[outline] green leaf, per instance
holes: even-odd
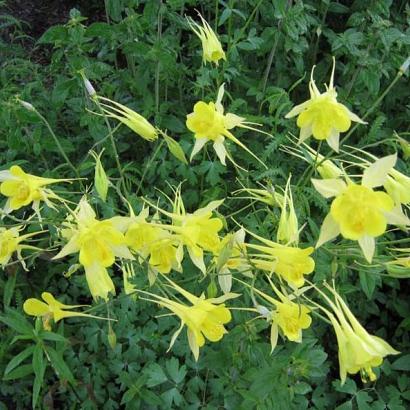
[[[359,391],[356,396],[356,400],[358,407],[359,410],[367,410],[371,409],[371,406],[366,403],[372,402],[372,398],[371,397],[367,392],[363,391]]]
[[[16,367],[28,357],[32,354],[34,350],[34,346],[29,346],[14,357],[10,361],[7,365],[4,374],[6,375],[8,374]]]
[[[184,379],[187,372],[186,370],[186,366],[184,365],[179,368],[179,360],[173,357],[165,363],[167,371],[171,378],[176,384],[181,383]]]
[[[341,385],[340,381],[333,381],[333,383],[332,384],[336,391],[353,395],[356,394],[357,388],[355,381],[353,379],[347,378],[347,379],[344,385]]]
[[[16,282],[17,275],[15,274],[10,274],[4,287],[3,300],[4,307],[9,307],[11,300],[11,299],[13,295]]]
[[[35,375],[35,378],[33,386],[32,404],[33,410],[36,406],[43,382],[45,370],[46,366],[44,362],[44,357],[42,345],[39,342],[35,347],[33,354],[32,364]]]
[[[56,333],[48,331],[42,331],[39,333],[39,337],[44,340],[54,341],[58,342],[62,342],[67,343],[68,341],[68,339]]]
[[[7,381],[9,380],[13,380],[17,379],[22,378],[33,372],[33,369],[32,364],[27,364],[16,368],[5,376],[4,375],[3,380]]]
[[[168,408],[173,408],[172,404],[174,403],[178,408],[181,403],[182,403],[184,399],[176,388],[173,388],[163,393],[162,394],[161,396],[163,399],[167,404]]]
[[[47,347],[46,351],[47,350],[51,363],[59,377],[64,380],[66,380],[73,384],[75,384],[75,380],[73,375],[72,375],[71,371],[65,362],[62,356],[58,353],[52,348],[51,347]]]
[[[410,354],[407,354],[403,356],[394,361],[392,365],[393,369],[397,370],[406,371],[410,371]]]
[[[56,43],[54,42],[61,41],[67,39],[67,30],[64,26],[60,25],[55,25],[47,30],[40,38],[38,41],[39,44]]]
[[[360,284],[363,291],[366,295],[369,300],[371,300],[376,284],[377,276],[371,272],[367,270],[365,271],[361,271],[359,272]]]
[[[152,363],[147,369],[148,378],[147,385],[149,387],[153,387],[161,384],[167,381],[168,379],[165,373],[160,365],[156,363]]]
[[[294,388],[294,392],[297,394],[304,395],[312,391],[312,388],[308,383],[304,382],[298,382],[293,386]]]
[[[353,400],[349,400],[336,407],[335,410],[349,410],[353,408],[352,401]]]
[[[15,310],[7,308],[6,311],[6,315],[0,315],[0,321],[10,327],[17,332],[22,334],[33,335],[33,328],[25,318],[24,316],[23,316]]]

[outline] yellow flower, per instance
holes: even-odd
[[[212,29],[206,20],[199,14],[202,24],[202,26],[192,20],[193,19],[188,18],[188,23],[193,31],[199,38],[201,40],[203,52],[203,63],[208,62],[215,63],[217,66],[220,59],[226,60],[226,57],[219,40],[216,34]]]
[[[104,319],[92,315],[79,312],[68,311],[67,309],[71,309],[86,306],[88,305],[66,305],[56,300],[52,294],[48,292],[43,292],[41,296],[44,302],[38,299],[32,298],[26,300],[23,305],[23,309],[25,313],[32,316],[41,317],[43,321],[44,329],[51,330],[51,327],[49,322],[51,318],[56,323],[62,319],[69,317],[81,316],[82,317],[89,317],[99,319]]]
[[[246,243],[247,248],[258,250],[260,253],[249,255],[250,263],[258,269],[265,271],[269,274],[275,273],[281,277],[294,287],[300,287],[304,285],[305,280],[304,275],[312,273],[315,267],[315,262],[310,256],[314,250],[313,246],[304,249],[296,247],[292,247],[279,244],[261,237],[253,233],[250,234],[267,246]]]
[[[17,252],[17,256],[18,260],[22,263],[24,270],[26,267],[24,261],[20,252],[25,249],[35,250],[39,250],[39,248],[25,244],[21,244],[21,242],[42,232],[36,232],[20,236],[19,231],[24,228],[20,228],[13,227],[9,229],[3,228],[5,227],[0,227],[0,266],[5,267],[9,262],[14,252]]]
[[[100,103],[103,108],[103,110],[107,116],[118,120],[144,139],[150,141],[155,141],[158,137],[158,133],[157,129],[153,126],[142,116],[131,109],[119,103],[104,97],[98,96],[98,99],[104,101],[108,102],[109,104],[104,103]]]
[[[348,239],[357,240],[364,236],[376,237],[381,235],[386,231],[387,221],[384,212],[392,210],[394,205],[390,196],[386,192],[377,191],[362,185],[352,183],[346,186],[346,190],[335,198],[332,203],[330,213],[333,218],[339,225],[342,236]]]
[[[322,225],[320,235],[316,247],[320,246],[326,242],[335,238],[341,233],[345,239],[357,240],[367,261],[371,263],[375,248],[375,238],[386,232],[387,224],[400,225],[409,225],[410,221],[402,211],[400,207],[394,207],[394,200],[385,192],[372,189],[384,184],[396,161],[396,155],[391,155],[379,159],[366,168],[363,174],[361,184],[356,184],[347,178],[347,183],[341,179],[311,180],[316,190],[326,198],[335,197],[331,205],[330,213],[325,218]]]
[[[174,212],[168,212],[151,204],[151,206],[155,208],[160,212],[168,217],[172,218],[172,224],[152,224],[152,225],[169,231],[175,234],[173,239],[186,246],[190,257],[193,263],[205,274],[206,268],[203,259],[203,251],[216,253],[220,246],[220,239],[218,233],[222,228],[223,224],[221,219],[216,217],[212,217],[213,211],[222,204],[223,200],[213,201],[203,208],[201,208],[192,213],[187,213],[184,208],[179,190],[178,189],[174,203]]]
[[[326,86],[326,92],[320,93],[313,78],[314,66],[311,73],[311,79],[309,84],[310,98],[309,100],[293,108],[285,117],[291,118],[297,115],[297,125],[300,129],[299,143],[301,143],[311,136],[318,140],[326,140],[330,147],[337,152],[339,151],[339,136],[341,132],[345,132],[351,127],[351,120],[363,124],[367,124],[355,114],[350,111],[344,105],[337,102],[337,95],[334,83],[335,60],[333,57],[333,66],[329,86]]]
[[[302,340],[302,330],[310,327],[312,321],[309,315],[310,309],[304,305],[299,305],[289,300],[285,303],[277,304],[277,309],[273,316],[273,322],[276,322],[283,332],[286,337],[291,341],[300,343]]]
[[[52,184],[71,181],[70,179],[54,179],[35,176],[24,172],[20,166],[14,165],[8,170],[0,171],[0,191],[4,196],[9,197],[4,208],[4,212],[7,213],[21,208],[32,203],[33,208],[39,215],[39,205],[42,200],[50,207],[55,208],[50,200],[54,199],[62,201],[62,199],[45,186]]]
[[[205,299],[204,295],[197,297],[180,287],[169,279],[165,277],[171,286],[188,300],[191,304],[190,306],[144,291],[139,292],[148,295],[154,299],[141,298],[158,304],[172,311],[181,320],[181,324],[179,328],[172,337],[169,349],[171,349],[176,339],[182,330],[185,324],[188,328],[187,333],[189,345],[196,361],[199,359],[199,348],[205,344],[205,338],[214,343],[220,340],[227,331],[223,325],[231,321],[231,314],[228,308],[222,303],[228,300],[239,296],[238,294],[230,293],[217,298]]]
[[[115,289],[111,279],[108,274],[106,268],[114,264],[115,257],[127,259],[134,259],[127,246],[123,233],[126,228],[126,222],[129,218],[115,217],[101,221],[96,219],[96,214],[88,203],[84,197],[76,209],[63,225],[62,236],[69,241],[53,259],[61,258],[73,253],[79,252],[79,262],[85,268],[88,285],[94,298],[100,297],[107,300],[109,292],[115,293]]]
[[[327,314],[334,328],[338,342],[340,375],[341,383],[343,385],[348,374],[355,374],[360,372],[363,382],[376,381],[376,376],[372,368],[379,367],[382,363],[384,357],[390,354],[400,354],[386,342],[377,336],[371,335],[365,330],[352,313],[347,305],[335,290],[326,284],[325,285],[335,298],[335,303],[322,292],[317,289],[327,302],[332,309],[333,313],[323,307],[319,307]]]
[[[226,155],[234,163],[235,163],[226,150],[224,143],[225,137],[231,140],[245,150],[266,168],[266,165],[229,131],[231,129],[235,127],[247,128],[256,131],[263,132],[249,125],[260,125],[248,122],[243,118],[233,114],[229,114],[224,115],[224,110],[221,103],[224,92],[224,83],[219,89],[216,103],[211,102],[207,103],[200,101],[195,104],[193,113],[187,115],[186,125],[188,129],[194,133],[195,140],[195,144],[191,155],[190,160],[199,152],[208,141],[212,141],[214,149],[219,159],[223,165],[226,165]]]
[[[268,276],[267,278],[273,290],[280,300],[278,300],[255,288],[252,289],[276,308],[275,311],[271,312],[268,317],[272,321],[271,340],[272,351],[274,350],[277,340],[277,328],[279,327],[288,340],[301,343],[302,339],[302,330],[309,328],[312,322],[310,315],[311,309],[305,305],[293,302],[291,297],[288,296],[281,292],[273,283]]]

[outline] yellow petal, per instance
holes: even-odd
[[[34,298],[30,298],[25,301],[23,305],[23,310],[24,310],[26,314],[33,316],[42,316],[50,312],[50,310],[49,306],[45,303],[39,300]]]

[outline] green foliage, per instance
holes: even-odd
[[[328,79],[333,55],[338,62],[335,75],[339,99],[360,116],[368,113],[369,126],[356,129],[348,143],[371,151],[379,157],[401,149],[395,134],[407,140],[409,135],[408,74],[374,107],[374,102],[391,83],[410,52],[410,9],[406,1],[353,1],[347,2],[310,0],[284,1],[247,0],[211,1],[178,0],[166,1],[107,0],[90,2],[89,9],[72,10],[63,23],[48,27],[38,39],[28,38],[28,25],[6,12],[0,18],[0,169],[20,164],[28,172],[47,177],[74,178],[73,171],[62,156],[46,122],[55,133],[66,155],[84,180],[60,186],[57,193],[75,203],[94,178],[94,161],[88,151],[104,152],[103,165],[111,184],[105,203],[89,188],[91,202],[105,219],[128,207],[116,193],[123,189],[106,124],[83,85],[82,72],[91,82],[99,95],[124,103],[167,132],[151,145],[124,126],[111,126],[124,175],[125,199],[136,209],[142,209],[141,196],[155,203],[183,181],[183,197],[187,209],[194,210],[214,200],[226,198],[220,213],[234,218],[254,232],[273,238],[279,216],[276,210],[266,212],[266,205],[231,196],[236,189],[263,185],[285,186],[290,172],[299,222],[307,225],[300,235],[304,243],[311,245],[317,240],[320,224],[330,205],[308,183],[315,170],[304,161],[292,157],[281,148],[290,144],[288,135],[298,133],[295,123],[283,118],[293,105],[306,100],[310,68],[316,64],[315,78],[320,89]],[[158,317],[158,306],[121,294],[106,304],[94,304],[91,312],[119,320],[111,324],[74,317],[55,326],[53,331],[44,330],[39,319],[34,323],[22,314],[23,301],[46,290],[62,296],[63,303],[90,303],[85,277],[75,271],[74,258],[58,263],[52,260],[59,240],[56,229],[65,218],[65,208],[54,211],[44,206],[42,227],[51,237],[34,243],[45,251],[34,251],[26,260],[28,272],[14,261],[0,272],[3,311],[0,316],[0,409],[54,408],[65,409],[274,409],[404,409],[410,407],[410,363],[408,269],[391,265],[366,265],[357,247],[344,240],[316,252],[315,282],[337,277],[351,308],[373,333],[386,339],[404,355],[385,359],[377,383],[363,384],[359,377],[348,378],[344,386],[339,385],[336,340],[326,324],[318,321],[304,335],[303,343],[282,343],[270,354],[268,323],[251,320],[247,312],[236,311],[222,343],[203,346],[199,362],[194,361],[184,334],[169,353],[167,349],[178,322],[173,316]],[[184,123],[196,100],[214,101],[220,84],[226,83],[225,105],[232,112],[260,125],[270,136],[246,130],[234,134],[269,167],[265,171],[254,158],[233,143],[227,142],[232,157],[249,172],[221,165],[211,148],[206,148],[188,163],[194,139]],[[195,17],[197,8],[217,30],[228,58],[219,68],[203,64],[199,39],[190,31],[184,15]],[[200,291],[216,292],[214,277],[199,278],[192,264],[187,261],[182,281]],[[380,249],[390,256],[390,246],[406,242],[404,233],[388,233]],[[141,266],[134,283],[140,289],[147,287],[146,269]],[[18,99],[31,103],[47,122],[22,106]],[[112,273],[120,290],[121,271],[114,265]],[[226,218],[226,232],[238,229],[234,221]],[[408,174],[410,164],[400,159],[397,167]],[[24,211],[17,211],[12,225],[27,217]]]

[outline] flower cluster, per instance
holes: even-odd
[[[102,201],[106,202],[109,187],[113,186],[129,209],[110,213],[108,218],[98,217],[98,201],[91,202],[92,195],[85,194],[73,204],[53,192],[48,186],[74,180],[48,178],[27,174],[19,165],[13,165],[7,170],[0,171],[0,192],[5,198],[2,215],[9,218],[16,212],[22,219],[14,217],[13,226],[0,228],[0,264],[3,269],[16,261],[27,268],[21,253],[27,250],[43,251],[28,242],[33,237],[45,239],[40,211],[42,205],[65,214],[63,221],[53,224],[59,238],[48,251],[53,252],[52,264],[63,259],[72,264],[69,273],[82,266],[91,296],[98,302],[107,303],[116,293],[116,274],[122,270],[124,293],[133,297],[134,303],[150,302],[168,310],[180,320],[180,325],[171,337],[169,350],[186,325],[189,346],[196,361],[206,341],[218,342],[227,334],[233,318],[231,311],[236,308],[251,312],[268,321],[271,327],[270,343],[273,351],[280,337],[291,342],[302,343],[302,333],[310,328],[315,311],[323,313],[334,328],[339,350],[340,378],[343,384],[348,374],[361,373],[363,381],[376,380],[375,368],[381,365],[385,356],[399,353],[381,338],[369,334],[357,320],[341,295],[325,282],[323,290],[306,278],[315,272],[314,243],[317,249],[340,235],[348,241],[357,241],[365,260],[370,263],[375,260],[376,238],[385,235],[388,225],[395,225],[407,233],[410,222],[405,210],[410,204],[410,178],[396,169],[397,154],[379,158],[354,148],[337,163],[304,143],[311,135],[318,140],[326,140],[334,151],[339,152],[339,136],[350,129],[352,121],[366,124],[338,100],[334,82],[335,63],[333,59],[332,75],[325,92],[320,94],[313,78],[313,68],[309,85],[310,99],[292,109],[285,117],[296,116],[300,134],[298,142],[284,150],[308,162],[312,172],[317,172],[321,178],[307,178],[324,198],[332,200],[318,235],[302,235],[298,217],[298,200],[289,175],[285,186],[251,188],[246,186],[236,192],[245,195],[240,198],[266,206],[272,219],[266,231],[254,226],[249,230],[231,218],[224,218],[219,209],[225,205],[225,199],[214,200],[197,209],[188,210],[184,203],[180,186],[176,189],[168,207],[161,207],[150,199],[139,198],[137,213],[119,187],[111,184],[104,170],[100,154],[90,151],[95,160],[94,187]],[[271,135],[243,117],[224,111],[222,104],[225,89],[223,83],[219,88],[215,102],[198,101],[186,118],[186,128],[195,135],[190,161],[210,141],[223,166],[228,158],[236,168],[242,168],[232,158],[227,141],[232,142],[247,152],[267,169],[263,161],[232,133],[235,127]],[[89,81],[83,78],[90,96],[105,119],[119,121],[146,141],[151,142],[163,137],[172,154],[186,165],[185,152],[176,141],[129,107],[97,94]],[[42,299],[28,298],[22,308],[29,315],[41,318],[44,329],[50,330],[53,322],[72,317],[100,318],[88,313],[72,310],[85,305],[65,305],[48,292],[41,292]],[[219,39],[208,23],[200,15],[201,25],[188,18],[188,24],[201,41],[203,52],[203,62],[217,63],[227,58]],[[196,295],[177,284],[170,276],[181,277],[189,270],[196,270],[199,278],[220,284],[221,296],[208,289],[208,298],[199,290]],[[395,258],[382,264],[388,268],[410,268],[409,249],[395,249]],[[237,286],[251,297],[234,306],[224,304],[233,299],[238,301],[241,294],[232,292]],[[149,290],[136,286],[136,272],[145,272],[139,279],[148,281]],[[27,218],[24,208],[30,205],[36,213]],[[350,166],[360,170],[360,174],[349,175],[346,171]],[[227,229],[232,220],[240,227],[236,231]],[[122,182],[125,187],[121,165],[115,152]],[[31,221],[29,233],[20,234]],[[325,302],[325,306],[314,300],[315,295]],[[263,284],[269,290],[260,290]]]

